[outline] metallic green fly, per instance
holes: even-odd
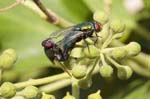
[[[91,21],[93,22],[86,22],[79,24],[77,24],[77,25],[66,28],[59,31],[57,31],[51,34],[50,37],[43,41],[42,40],[42,45],[44,48],[46,54],[49,59],[53,62],[54,60],[55,59],[59,61],[64,61],[68,60],[70,51],[74,48],[76,43],[82,40],[84,40],[89,37],[93,37],[93,33],[95,33],[96,37],[98,37],[97,34],[98,32],[102,30],[102,28],[101,24],[95,21]]]

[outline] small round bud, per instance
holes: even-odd
[[[100,94],[100,90],[99,90],[95,93],[91,93],[93,94],[88,95],[88,99],[102,99],[101,95]]]
[[[15,63],[16,59],[16,54],[14,50],[12,49],[7,49],[9,50],[5,50],[0,57],[0,67],[4,69],[8,69],[12,67],[11,66]]]
[[[40,99],[56,99],[54,95],[53,95],[42,93],[42,98]]]
[[[80,88],[85,89],[90,88],[93,82],[92,81],[91,77],[87,77],[86,79],[81,79],[79,82],[79,84]]]
[[[16,89],[14,85],[13,84],[9,82],[6,82],[2,84],[0,88],[0,92],[2,97],[8,98],[12,98],[16,93]]]
[[[108,22],[109,19],[107,14],[104,12],[100,11],[96,11],[93,16],[93,19],[99,22],[103,25],[107,22]]]
[[[65,99],[76,99],[74,96],[70,95],[70,93],[68,91],[65,97],[62,98]]]
[[[17,58],[16,51],[13,49],[8,49],[4,51],[3,54],[7,54],[10,55],[15,61]]]
[[[78,58],[82,57],[82,49],[80,48],[74,48],[71,52],[71,56],[73,57],[77,57]]]
[[[120,20],[112,20],[110,24],[110,28],[112,29],[114,33],[118,33],[123,32],[125,28],[125,24]]]
[[[75,78],[80,79],[86,76],[86,72],[87,70],[86,66],[82,65],[78,65],[80,66],[74,66],[72,70],[72,74]]]
[[[13,96],[15,97],[11,98],[12,99],[26,99],[22,96]]]
[[[89,46],[86,48],[84,48],[84,52],[85,56],[89,58],[93,58],[98,56],[99,52],[94,46]],[[88,49],[88,47],[89,47],[89,48]]]
[[[101,76],[105,78],[112,77],[113,72],[113,68],[109,65],[104,65],[100,67],[99,72]]]
[[[22,93],[22,94],[25,98],[34,99],[38,96],[39,91],[37,87],[31,86],[26,87],[21,93]]]
[[[112,50],[111,55],[114,59],[121,59],[125,57],[127,53],[125,49],[122,47],[118,47],[120,48],[114,48],[116,49]]]
[[[117,74],[118,78],[122,80],[126,80],[130,78],[131,77],[133,72],[131,68],[128,66],[120,66],[116,69],[118,69]]]
[[[129,44],[125,46],[125,48],[127,51],[129,56],[135,56],[139,54],[141,50],[141,48],[140,44],[139,44],[136,42],[130,42]]]

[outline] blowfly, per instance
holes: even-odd
[[[73,48],[74,48],[76,43],[82,40],[84,40],[89,37],[89,38],[93,37],[93,33],[95,33],[95,34],[98,39],[97,34],[97,33],[101,31],[102,29],[102,28],[101,24],[95,21],[91,21],[93,22],[86,22],[79,24],[77,24],[77,25],[66,28],[59,31],[57,31],[51,34],[49,38],[48,38],[42,42],[42,47],[43,45],[46,54],[49,59],[53,62],[55,59],[59,61],[64,61],[68,60],[69,56],[69,54]]]

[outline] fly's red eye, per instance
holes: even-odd
[[[95,28],[96,32],[102,31],[101,30],[101,24],[100,24],[96,22],[95,24]]]
[[[53,47],[53,43],[49,40],[45,40],[42,42],[42,46],[46,48],[52,48]]]

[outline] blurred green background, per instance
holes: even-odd
[[[5,80],[9,80],[15,82],[15,81],[26,80],[29,78],[36,78],[43,77],[61,72],[61,70],[52,68],[49,67],[50,63],[44,53],[43,49],[41,45],[41,41],[48,37],[51,33],[61,28],[55,25],[51,24],[44,20],[37,14],[33,11],[25,6],[20,4],[14,8],[9,10],[5,12],[0,13],[0,53],[6,49],[11,48],[15,49],[18,55],[18,59],[14,66],[13,71],[16,72],[11,74],[17,75],[16,80],[10,78],[12,77],[6,77]],[[145,54],[150,54],[150,13],[149,15],[150,9],[150,0],[143,0],[143,6],[140,10],[133,14],[126,9],[124,3],[125,0],[113,0],[112,5],[111,18],[121,18],[126,25],[126,30],[124,36],[120,41],[126,43],[132,41],[136,41],[141,44],[142,48],[142,52],[147,53]],[[150,81],[146,78],[135,74],[132,78],[126,81],[121,81],[116,78],[112,81],[103,80],[99,75],[95,75],[93,79],[94,83],[91,89],[81,91],[81,99],[85,99],[84,95],[94,92],[99,89],[103,90],[102,91],[102,96],[106,99],[131,99],[135,98],[140,99],[148,99],[150,96]],[[103,10],[104,6],[103,0],[42,0],[45,6],[55,12],[59,16],[66,20],[76,24],[79,23],[92,20],[92,15],[94,11],[99,10]],[[0,8],[7,6],[15,2],[15,0],[0,0]],[[58,99],[65,95],[64,91],[60,90],[59,93]],[[70,90],[70,86],[68,88],[62,90]],[[100,79],[94,79],[98,77]],[[136,4],[136,0],[135,1]]]

